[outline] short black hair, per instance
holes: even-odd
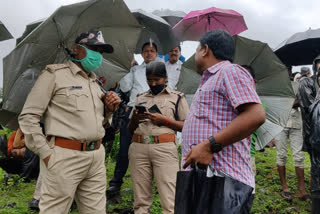
[[[220,60],[228,60],[232,62],[235,50],[235,46],[234,41],[232,37],[227,31],[218,29],[220,30],[216,30],[210,31],[206,33],[201,37],[200,42],[200,43],[203,48],[206,44],[213,53],[216,58]]]
[[[256,77],[254,69],[249,65],[241,65],[241,67],[245,68],[251,75],[254,80],[255,80],[255,76]]]
[[[148,42],[144,43],[141,50],[142,50],[143,53],[144,48],[147,46],[154,46],[156,50],[156,52],[158,52],[157,45],[153,42]]]
[[[146,76],[153,75],[157,76],[158,77],[168,78],[167,77],[167,72],[165,64],[162,62],[158,62],[152,61],[154,62],[150,62],[146,67]]]
[[[178,48],[181,53],[181,46],[179,45],[177,45],[173,47],[169,52],[173,50],[173,49],[178,47]]]

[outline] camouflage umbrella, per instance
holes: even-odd
[[[44,21],[47,19],[45,18],[41,19],[40,19],[28,24],[25,29],[25,30],[22,35],[22,36],[16,39],[16,45],[17,45],[25,38],[37,27]]]
[[[65,48],[70,49],[74,42],[76,36],[91,29],[96,29],[102,32],[107,43],[111,44],[114,48],[114,53],[110,54],[104,54],[103,66],[95,73],[99,76],[104,76],[106,80],[105,88],[109,87],[124,76],[130,70],[130,63],[142,28],[136,20],[122,0],[91,0],[75,4],[60,7],[49,17],[24,38],[10,54],[4,58],[4,76],[3,81],[4,91],[3,109],[16,113],[20,113],[26,98],[40,72],[47,64],[62,63],[70,58]]]
[[[257,92],[261,99],[265,104],[266,108],[267,122],[258,129],[258,141],[256,147],[257,149],[261,149],[278,134],[279,134],[286,125],[295,97],[289,77],[287,69],[273,52],[271,48],[265,43],[248,39],[240,36],[234,36],[235,46],[234,63],[242,65],[249,65],[254,69],[256,76],[256,84]],[[182,65],[180,77],[177,87],[178,91],[182,91],[186,94],[194,94],[199,86],[201,79],[200,75],[196,73],[196,67],[194,59],[194,55]]]
[[[9,39],[13,38],[13,37],[2,22],[0,20],[0,41],[8,40]]]

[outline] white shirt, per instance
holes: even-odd
[[[137,94],[144,92],[150,89],[149,88],[149,87],[146,80],[146,65],[144,62],[143,64],[132,67],[129,73],[120,80],[120,90],[123,92],[130,92],[130,99],[127,105],[133,107],[135,103],[135,101]]]
[[[165,63],[167,71],[168,79],[168,87],[173,90],[176,90],[178,81],[179,79],[181,68],[182,63],[179,59],[176,63],[172,64],[168,61]]]

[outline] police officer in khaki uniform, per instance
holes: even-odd
[[[19,118],[19,122],[21,129],[25,135],[25,141],[28,148],[40,156],[40,172],[43,180],[41,188],[40,207],[40,213],[51,214],[68,213],[75,196],[80,213],[100,214],[106,212],[106,198],[105,194],[106,182],[105,155],[104,148],[100,143],[105,133],[103,123],[119,105],[120,99],[115,93],[111,92],[104,94],[96,81],[96,76],[92,72],[102,64],[102,52],[110,53],[114,52],[112,46],[105,43],[101,31],[89,31],[80,35],[73,46],[73,58],[65,64],[48,65],[40,75],[29,95]],[[46,132],[46,136],[44,136],[39,124],[41,117],[43,119]]]
[[[138,95],[136,99],[136,104],[131,115],[131,121],[129,125],[129,131],[133,134],[132,141],[129,150],[129,162],[132,179],[134,194],[134,209],[136,214],[144,214],[151,213],[153,176],[155,179],[161,202],[163,214],[174,213],[175,188],[176,184],[176,175],[179,168],[179,159],[177,151],[177,141],[175,133],[182,130],[183,124],[189,111],[188,105],[183,93],[178,92],[170,89],[166,86],[167,74],[165,64],[161,62],[152,62],[146,66],[146,72],[147,82],[150,88],[147,92]],[[143,113],[144,109],[145,106],[147,112]]]

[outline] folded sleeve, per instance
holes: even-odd
[[[245,69],[241,67],[236,65],[232,65],[224,69],[223,74],[223,80],[222,85],[226,95],[230,101],[234,109],[238,107],[243,104],[250,103],[256,103],[261,104],[259,96],[257,94],[254,81],[250,74]]]
[[[178,104],[178,109],[177,107],[178,113],[178,117],[179,121],[183,121],[186,120],[187,116],[189,113],[189,106],[187,102],[186,97],[183,95],[181,98],[179,103]]]
[[[128,74],[127,74],[121,79],[119,83],[120,85],[120,90],[125,93],[126,93],[132,90],[134,80],[133,73],[135,69],[135,67],[133,67]]]

